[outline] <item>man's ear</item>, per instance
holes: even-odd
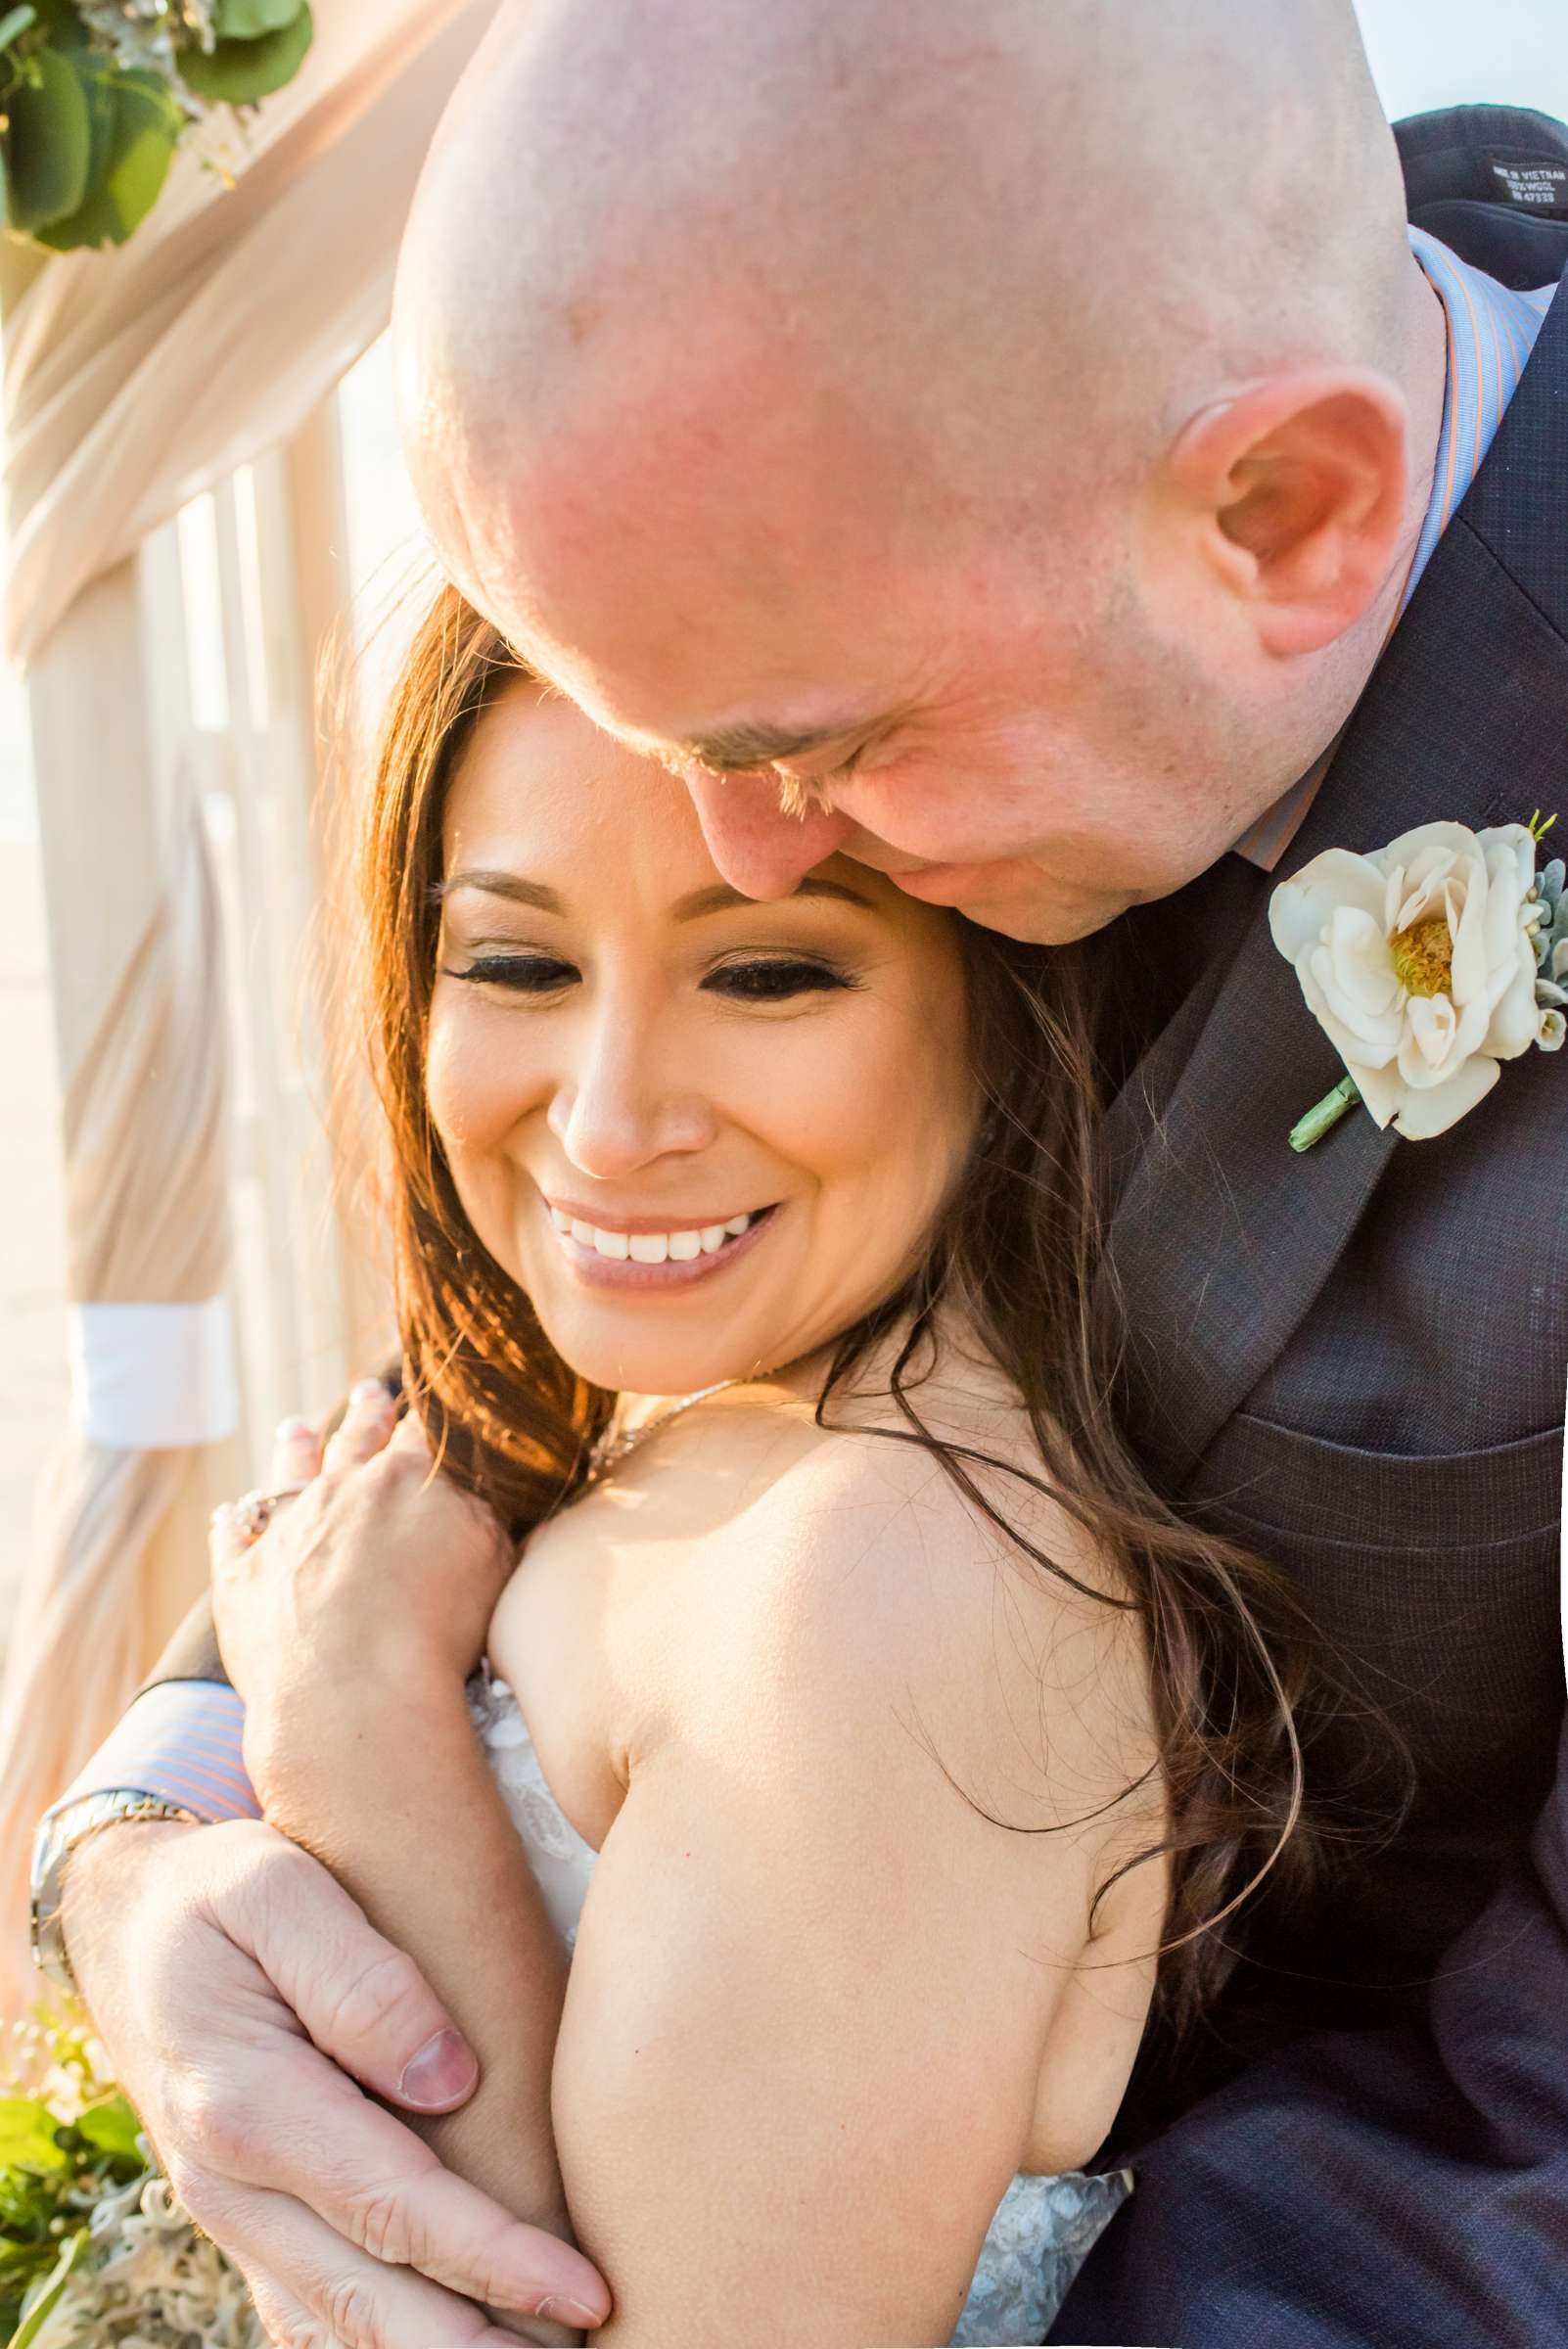
[[[1369,370],[1304,370],[1255,384],[1191,418],[1168,455],[1165,485],[1183,536],[1195,530],[1197,557],[1247,607],[1260,648],[1274,659],[1309,654],[1331,644],[1361,618],[1388,577],[1403,528],[1408,484],[1407,413],[1404,394],[1390,379]]]

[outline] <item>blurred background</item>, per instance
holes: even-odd
[[[26,685],[0,662],[0,1656],[29,1552],[41,1466],[68,1416],[69,1395],[59,1075],[51,996],[43,871]],[[341,382],[327,424],[341,468],[342,511],[334,523],[345,589],[344,645],[367,704],[393,662],[401,608],[417,611],[421,587],[435,578],[397,447],[390,347],[384,335]],[[176,527],[186,582],[184,619],[194,714],[203,730],[220,737],[229,719],[221,611],[218,497],[208,493],[184,510]],[[340,1369],[331,1349],[307,1368],[306,1391],[286,1397],[268,1422],[269,1392],[252,1398],[257,1442],[285,1408],[325,1406]],[[254,1256],[259,1208],[244,1149],[236,1152],[234,1204]],[[244,962],[258,950],[254,920],[238,963],[229,1013],[237,1040],[250,1034]],[[235,826],[226,796],[217,793],[206,809],[219,844],[233,851]],[[242,1125],[260,1111],[253,1089],[238,1105]],[[254,484],[240,480],[239,498],[254,494]],[[301,1007],[287,997],[282,1007],[292,1018]]]
[[[270,1429],[286,1410],[320,1411],[382,1353],[388,1323],[374,1230],[327,1130],[323,1007],[308,945],[325,855],[317,804],[324,762],[310,705],[322,654],[360,655],[359,710],[372,718],[377,692],[431,572],[397,449],[385,314],[392,241],[382,234],[374,283],[344,309],[340,365],[327,370],[270,446],[251,429],[241,465],[167,513],[145,541],[122,530],[116,567],[83,590],[81,570],[25,680],[0,667],[0,1655],[51,1543],[61,1590],[80,1572],[102,1600],[23,1635],[54,1638],[57,1689],[75,1639],[92,1709],[111,1706],[184,1604],[208,1500],[263,1473]],[[95,1481],[69,1354],[82,1346],[82,1299],[139,1298],[134,1219],[160,1221],[174,1301],[222,1295],[221,1348],[235,1374],[220,1437],[160,1451],[164,1482],[134,1497]],[[1559,0],[1358,0],[1373,71],[1391,117],[1468,100],[1523,104],[1568,119],[1568,43]],[[410,141],[431,96],[400,97],[399,21],[440,83],[490,12],[489,0],[450,0],[416,11],[407,0],[319,0],[316,48],[290,102],[323,115],[336,35],[373,21],[384,51],[377,89]],[[182,894],[179,952],[155,988],[125,907],[141,878],[141,843],[156,833]],[[165,1098],[194,1119],[186,1169],[127,1180],[117,1140]],[[17,286],[0,280],[7,326],[8,429],[22,372],[28,433],[50,427],[49,354],[16,347]],[[113,1044],[118,990],[149,990],[147,1069],[126,1074]],[[243,202],[190,181],[165,252],[202,234],[198,212]],[[25,1759],[34,1778],[69,1754],[79,1723]],[[25,510],[27,453],[6,453],[12,513]],[[197,439],[209,423],[207,384],[192,382],[187,411]],[[70,256],[51,269],[125,270],[128,256]],[[64,346],[72,322],[63,299],[47,325]],[[317,207],[325,247],[342,241],[337,214]],[[39,556],[27,594],[60,588]],[[334,321],[312,325],[318,378]],[[86,1525],[91,1566],[64,1562]],[[0,1790],[23,1811],[33,1789],[17,1781]],[[191,813],[190,866],[175,832]]]
[[[0,662],[0,1327],[6,1338],[0,1349],[0,1655],[27,1557],[41,1462],[69,1415],[69,1359],[66,1356],[66,1203],[61,1176],[59,1068],[49,987],[49,945],[28,700],[23,681]],[[391,347],[383,335],[338,387],[328,422],[342,468],[341,559],[347,597],[343,618],[348,658],[357,657],[364,701],[392,666],[401,605],[417,612],[421,586],[435,579],[396,442]],[[219,736],[229,723],[218,577],[218,497],[202,494],[177,520],[188,588],[183,615],[195,716],[202,729]],[[230,1014],[238,1039],[247,1038],[249,983],[238,969]],[[241,1150],[236,1152],[235,1188],[241,1221],[256,1217]],[[337,1360],[321,1360],[302,1404],[325,1404]],[[232,811],[220,796],[206,810],[219,840],[232,848]]]

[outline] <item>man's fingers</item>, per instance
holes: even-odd
[[[385,1449],[396,1423],[396,1407],[392,1398],[379,1379],[362,1380],[352,1389],[342,1421],[325,1448],[322,1466],[328,1474],[340,1473],[371,1458]]]
[[[202,2170],[290,2199],[308,2193],[309,2208],[332,2234],[390,2267],[411,2268],[469,2301],[498,2309],[532,2313],[550,2298],[576,2311],[561,2322],[580,2326],[602,2322],[610,2307],[608,2292],[592,2265],[568,2242],[518,2220],[472,2185],[442,2167],[435,2152],[390,2112],[366,2097],[302,2041],[280,2047],[265,2067],[274,2101],[269,2108],[257,2094],[242,2097],[244,2118],[215,2123],[221,2134],[197,2142]]]
[[[483,2310],[408,2270],[386,2266],[337,2235],[301,2204],[285,2195],[257,2189],[239,2195],[218,2188],[192,2214],[245,2275],[265,2328],[282,2349],[322,2349],[328,2341],[348,2349],[428,2349],[437,2338],[462,2349],[517,2349],[517,2334],[496,2327]]]
[[[261,1967],[315,2046],[376,2094],[420,2113],[445,2112],[465,2102],[478,2081],[478,2061],[411,1958],[379,1934],[326,1868],[302,1851],[290,1852],[269,1840],[262,1869],[246,1866],[254,1839],[248,1822],[234,1822],[208,1832],[227,1837],[236,1859],[232,1874],[208,1894],[213,1917],[220,1930]]]
[[[225,2252],[233,2264],[240,2267],[270,2349],[303,2349],[303,2344],[310,2343],[312,2349],[323,2349],[321,2330],[307,2309],[264,2270],[249,2262],[242,2262],[233,2252]]]
[[[342,2188],[338,2207],[323,2209],[327,2221],[381,2260],[411,2267],[468,2300],[500,2311],[532,2314],[545,2307],[565,2325],[586,2329],[604,2323],[610,2310],[610,2294],[590,2262],[568,2242],[512,2217],[474,2187],[438,2164],[417,2177],[389,2178],[385,2170],[377,2185]],[[377,2115],[393,2130],[400,2127],[389,2114]],[[366,2167],[361,2176],[374,2181],[376,2174]]]

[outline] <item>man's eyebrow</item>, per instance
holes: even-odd
[[[756,908],[760,901],[748,898],[725,883],[719,882],[706,887],[678,900],[672,909],[673,919],[685,923],[717,912],[741,908]],[[809,875],[805,877],[787,898],[771,901],[786,904],[799,898],[823,898],[847,902],[875,911],[872,898],[850,884]]]
[[[460,871],[438,884],[432,894],[438,903],[465,889],[502,898],[536,910],[559,915],[564,911],[564,902],[558,893],[543,885],[504,871],[475,868]]]
[[[774,726],[760,722],[741,722],[686,738],[678,746],[678,753],[712,768],[731,772],[746,772],[812,751],[868,729],[870,720],[848,718],[807,729]]]

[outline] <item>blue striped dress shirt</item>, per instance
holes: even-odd
[[[1556,285],[1525,293],[1513,291],[1463,261],[1424,230],[1409,228],[1411,249],[1443,305],[1447,329],[1447,381],[1432,491],[1402,601],[1403,614],[1439,539],[1479,470],[1521,377]],[[1266,871],[1274,871],[1298,832],[1325,777],[1335,747],[1331,745],[1311,769],[1234,843],[1236,852]]]

